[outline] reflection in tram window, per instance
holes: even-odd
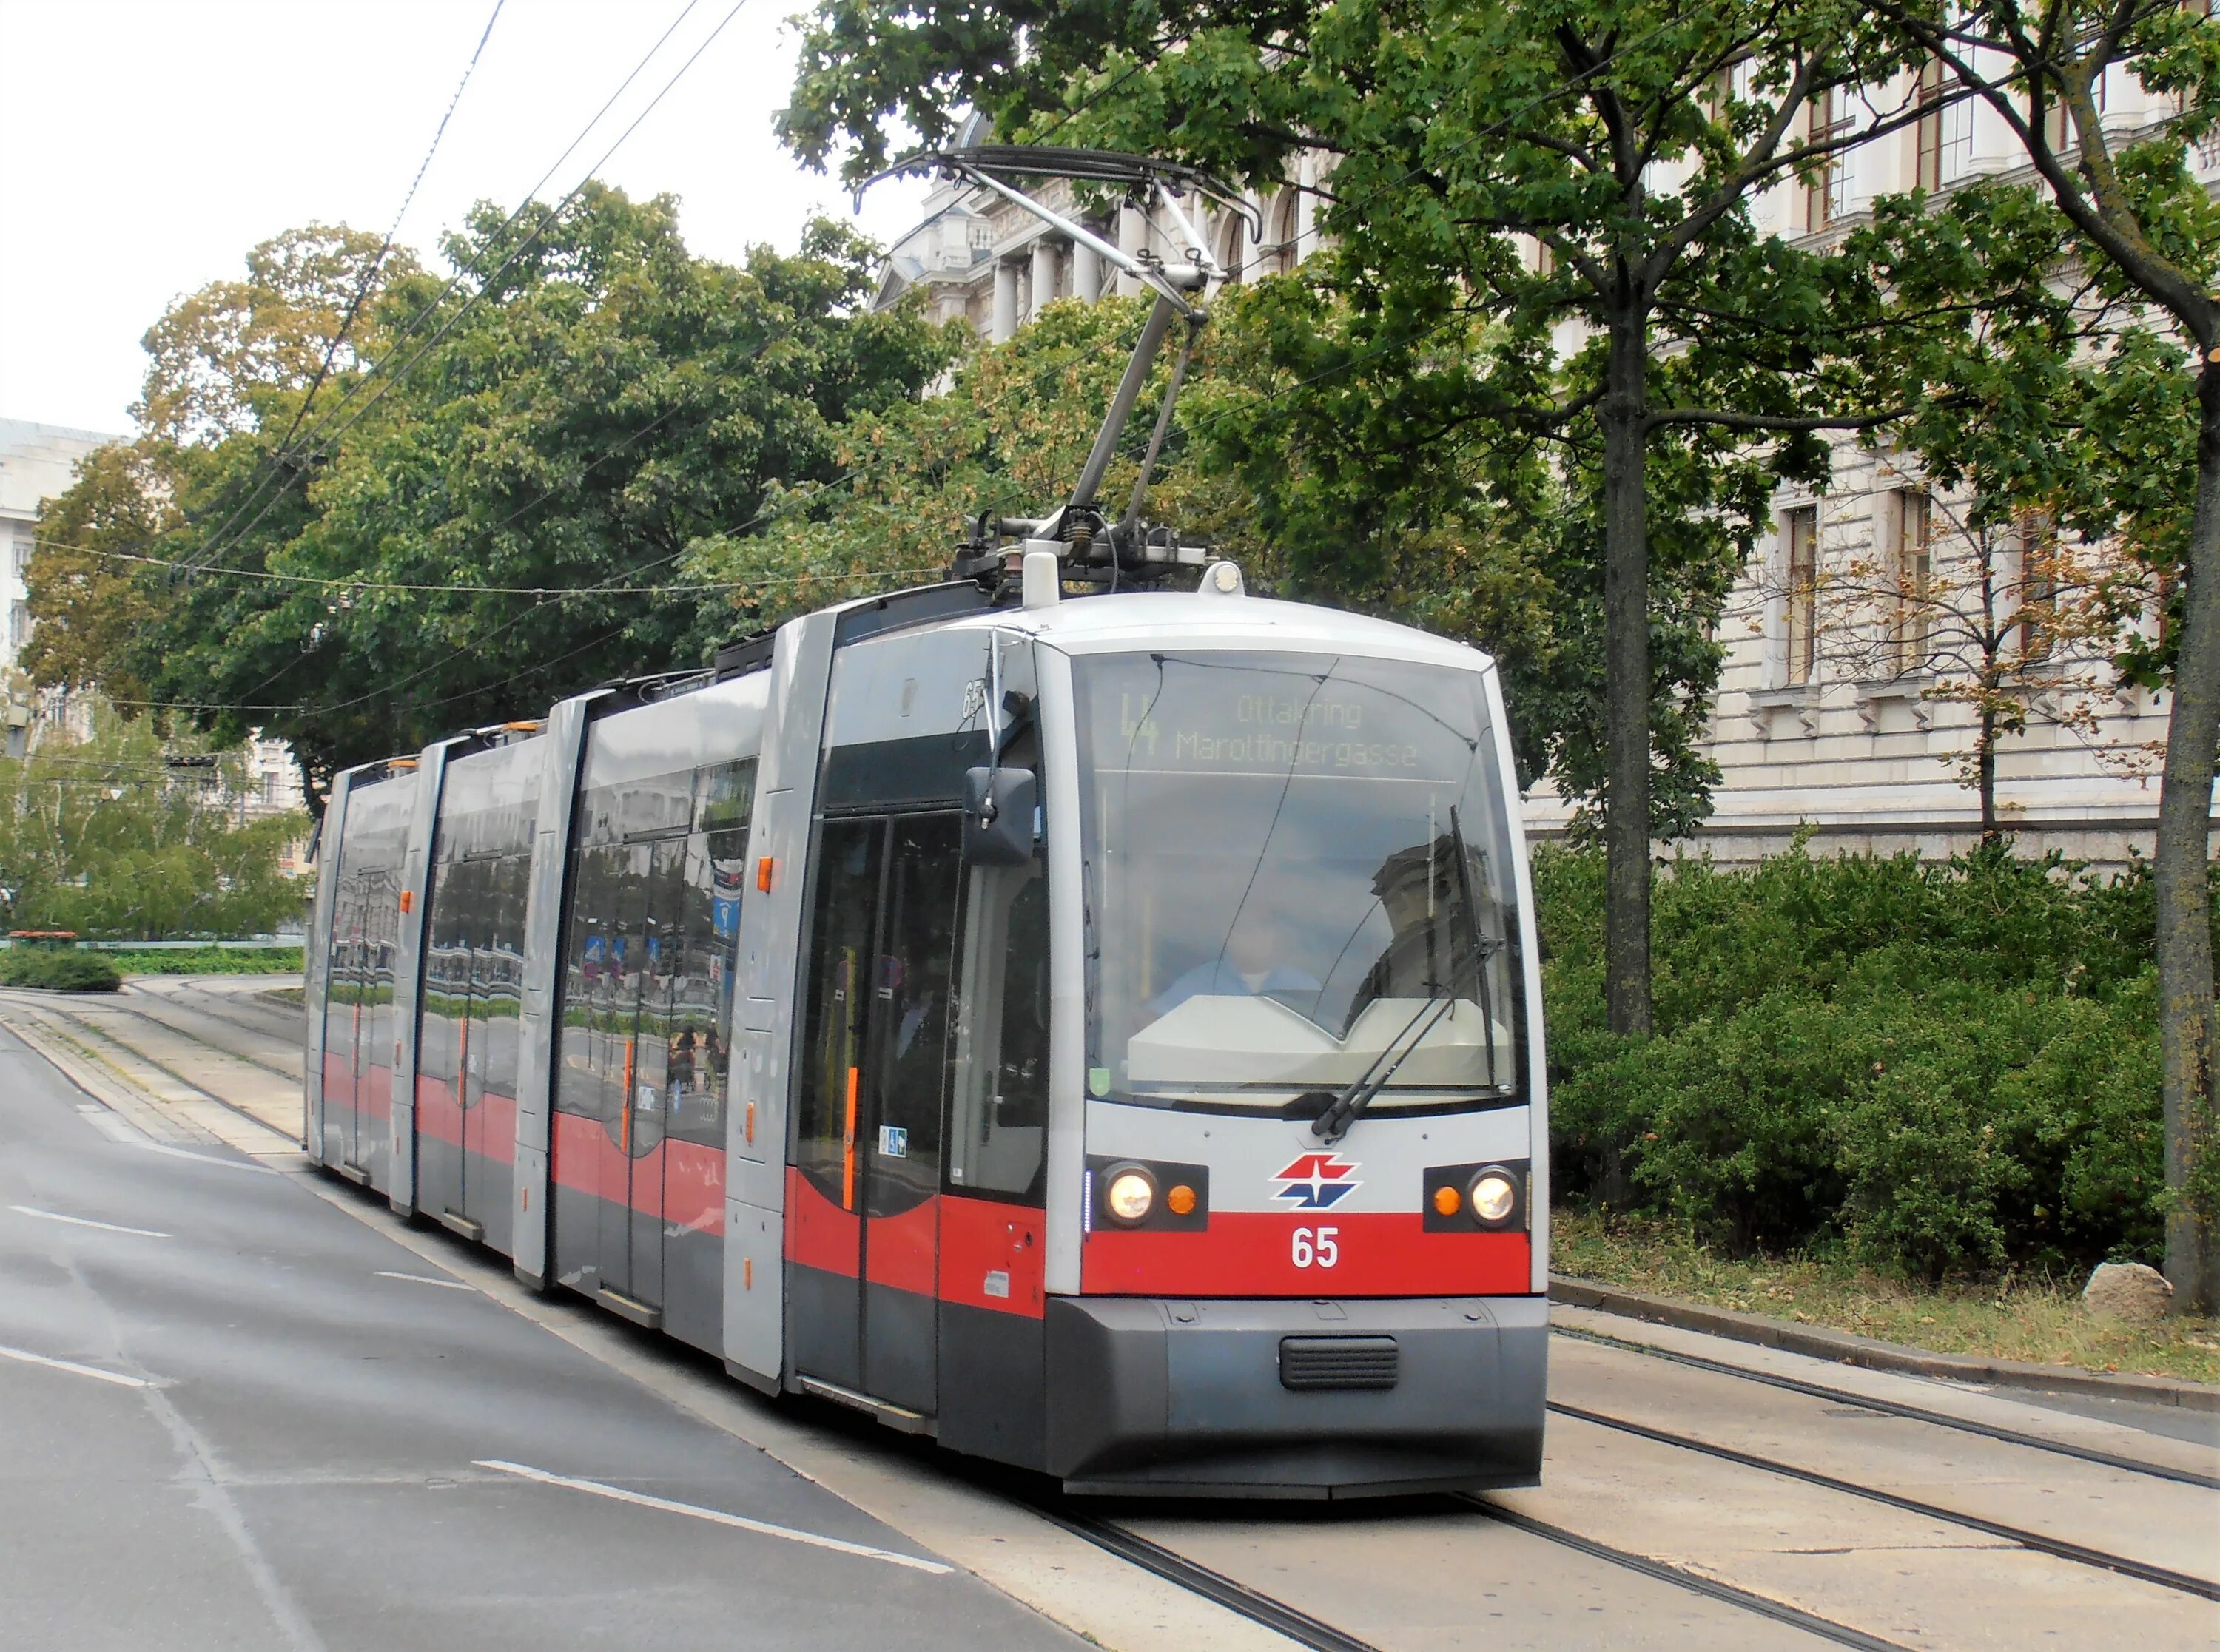
[[[1481,677],[1406,662],[1298,653],[1103,655],[1080,664],[1090,1095],[1155,1105],[1278,1107],[1308,1092],[1341,1089],[1377,1067],[1388,1074],[1375,1110],[1495,1104],[1518,1093],[1523,1037],[1509,820]]]
[[[582,795],[566,936],[557,1110],[597,1119],[619,1147],[639,1157],[667,1136],[721,1149],[742,866],[753,795],[755,762],[739,761],[588,788]]]
[[[870,965],[878,891],[880,821],[826,821],[820,843],[817,898],[810,941],[810,982],[803,1035],[804,1066],[797,1115],[794,1165],[842,1209],[855,1209],[854,1140],[864,1049],[871,1006],[864,984]]]
[[[895,819],[889,825],[890,844],[876,1007],[883,1016],[873,1091],[870,1208],[873,1214],[897,1213],[939,1191],[941,1121],[948,1067],[961,826],[956,815],[937,814]]]
[[[1034,1204],[1042,1203],[1047,1103],[1049,969],[1047,882],[1038,862],[1025,867],[975,867],[966,892],[959,1018],[956,1045],[948,1182],[955,1192],[1013,1196]]]

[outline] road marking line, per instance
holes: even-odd
[[[552,1486],[580,1491],[629,1504],[689,1516],[737,1529],[940,1575],[951,1574],[955,1568],[946,1564],[657,1497],[595,1481],[559,1475],[523,1465],[496,1460],[477,1460],[474,1466]]]
[[[109,1223],[20,1205],[12,1205],[9,1208],[24,1215],[73,1225],[136,1236],[166,1239],[173,1236],[170,1233]]]
[[[221,1168],[257,1174],[280,1175],[284,1173],[271,1167],[228,1159],[165,1144],[141,1138],[133,1141],[132,1144],[159,1154]]]
[[[147,1388],[155,1386],[147,1381],[125,1375],[0,1344],[0,1356],[82,1375],[118,1386],[136,1388]]]
[[[377,1276],[458,1290],[477,1292],[476,1287],[463,1281],[446,1280],[391,1270],[373,1270]]]
[[[145,1134],[115,1113],[103,1107],[81,1105],[77,1110],[96,1131],[111,1141],[122,1144],[137,1145],[149,1142]]]

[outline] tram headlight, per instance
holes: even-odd
[[[1469,1206],[1475,1221],[1490,1225],[1503,1223],[1513,1213],[1517,1204],[1518,1192],[1516,1183],[1508,1173],[1497,1168],[1481,1171],[1472,1181],[1469,1195]]]
[[[1155,1180],[1148,1171],[1136,1165],[1118,1169],[1109,1177],[1105,1192],[1105,1203],[1111,1218],[1121,1224],[1132,1226],[1144,1220],[1154,1207],[1157,1193]]]

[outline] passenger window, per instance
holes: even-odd
[[[820,840],[817,899],[809,944],[810,976],[802,1043],[801,1087],[794,1153],[795,1166],[841,1209],[854,1210],[855,1205],[855,1131],[871,1006],[867,982],[875,937],[880,881],[882,825],[874,820],[826,822]]]
[[[1049,1034],[1048,926],[1046,879],[1038,861],[1025,867],[974,868],[966,896],[948,1177],[951,1191],[995,1195],[1038,1204],[1043,1201],[1047,1114]]]

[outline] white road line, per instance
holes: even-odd
[[[284,1173],[268,1166],[221,1157],[142,1138],[134,1141],[132,1144],[159,1154],[224,1169],[257,1174],[280,1175]]]
[[[137,1236],[166,1239],[173,1236],[166,1232],[113,1224],[20,1205],[13,1205],[9,1207],[20,1214],[78,1226]]]
[[[465,1282],[436,1278],[402,1272],[380,1269],[374,1271],[377,1276],[452,1289],[475,1292],[477,1287]]]
[[[681,1514],[733,1528],[939,1575],[950,1574],[955,1569],[947,1564],[759,1521],[704,1507],[681,1503],[587,1480],[567,1477],[502,1460],[477,1460],[473,1466],[548,1485],[580,1491],[628,1504]]]
[[[146,1388],[154,1386],[147,1381],[125,1375],[0,1344],[0,1357],[53,1368],[131,1388]]]
[[[111,1141],[131,1145],[153,1144],[144,1133],[118,1114],[104,1107],[87,1106],[77,1109],[91,1126]]]

